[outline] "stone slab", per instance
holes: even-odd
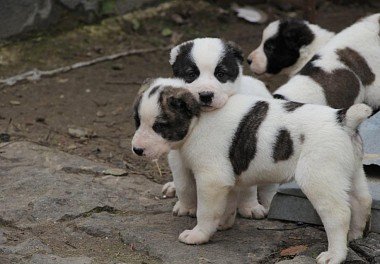
[[[361,136],[363,140],[364,154],[365,152],[363,164],[368,165],[376,165],[380,166],[380,111],[378,113],[365,121],[361,125],[359,131]]]
[[[320,225],[322,224],[320,219],[316,211],[298,186],[295,182],[285,184],[281,185],[278,192],[275,196],[272,202],[268,217],[270,219],[285,220],[290,221],[301,222]],[[371,193],[373,198],[371,222],[371,227],[370,231],[380,233],[380,177],[369,177],[368,180]]]

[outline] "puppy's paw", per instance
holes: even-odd
[[[167,183],[163,185],[162,192],[163,197],[166,198],[171,198],[175,197],[176,191],[175,187],[174,182],[167,182]]]
[[[189,207],[185,206],[179,201],[177,201],[173,209],[173,215],[178,216],[189,216],[194,217],[196,216],[196,212],[197,208],[195,207]]]
[[[204,233],[195,227],[194,229],[190,230],[186,230],[182,232],[179,236],[179,241],[186,244],[195,245],[203,244],[208,242],[210,238],[210,236]]]
[[[325,251],[327,252],[322,252],[316,259],[318,264],[339,264],[344,262],[346,258],[346,253],[344,252],[338,253],[340,252],[335,252]]]
[[[268,213],[268,209],[267,209],[263,206],[261,204],[257,204],[256,206],[245,205],[241,206],[239,204],[238,211],[238,212],[242,217],[252,219],[262,219],[266,217]]]

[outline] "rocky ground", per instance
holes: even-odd
[[[131,109],[133,100],[140,83],[147,77],[170,76],[167,51],[158,51],[114,60],[36,81],[28,81],[0,88],[0,141],[6,142],[0,146],[0,263],[255,263],[314,263],[313,257],[326,246],[326,236],[321,228],[267,220],[257,221],[239,219],[232,230],[217,233],[209,245],[192,247],[178,243],[177,236],[182,230],[194,226],[195,219],[173,217],[170,212],[175,199],[162,200],[160,194],[161,184],[171,178],[164,159],[159,161],[160,170],[152,163],[135,158],[130,151],[130,140],[134,131]],[[258,45],[264,25],[252,25],[235,17],[232,11],[202,1],[164,4],[157,8],[105,20],[99,24],[51,34],[36,35],[25,40],[3,43],[0,47],[0,79],[35,68],[50,69],[134,48],[158,47],[200,36],[216,36],[235,41],[241,45],[246,54]],[[338,6],[326,4],[319,9],[317,22],[332,30],[340,30],[363,15],[380,11],[368,6]],[[379,263],[380,236],[373,233],[365,239],[351,244],[350,263]],[[300,16],[298,11],[283,11],[270,6],[261,6],[273,19],[283,15]],[[266,81],[272,90],[284,80],[283,76]]]

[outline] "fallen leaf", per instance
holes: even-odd
[[[280,252],[280,256],[293,256],[305,251],[306,251],[308,247],[305,245],[296,245],[298,246],[294,246],[284,249]]]

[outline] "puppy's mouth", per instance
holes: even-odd
[[[212,111],[216,109],[216,108],[210,105],[202,104],[201,105],[201,110],[204,111]]]

